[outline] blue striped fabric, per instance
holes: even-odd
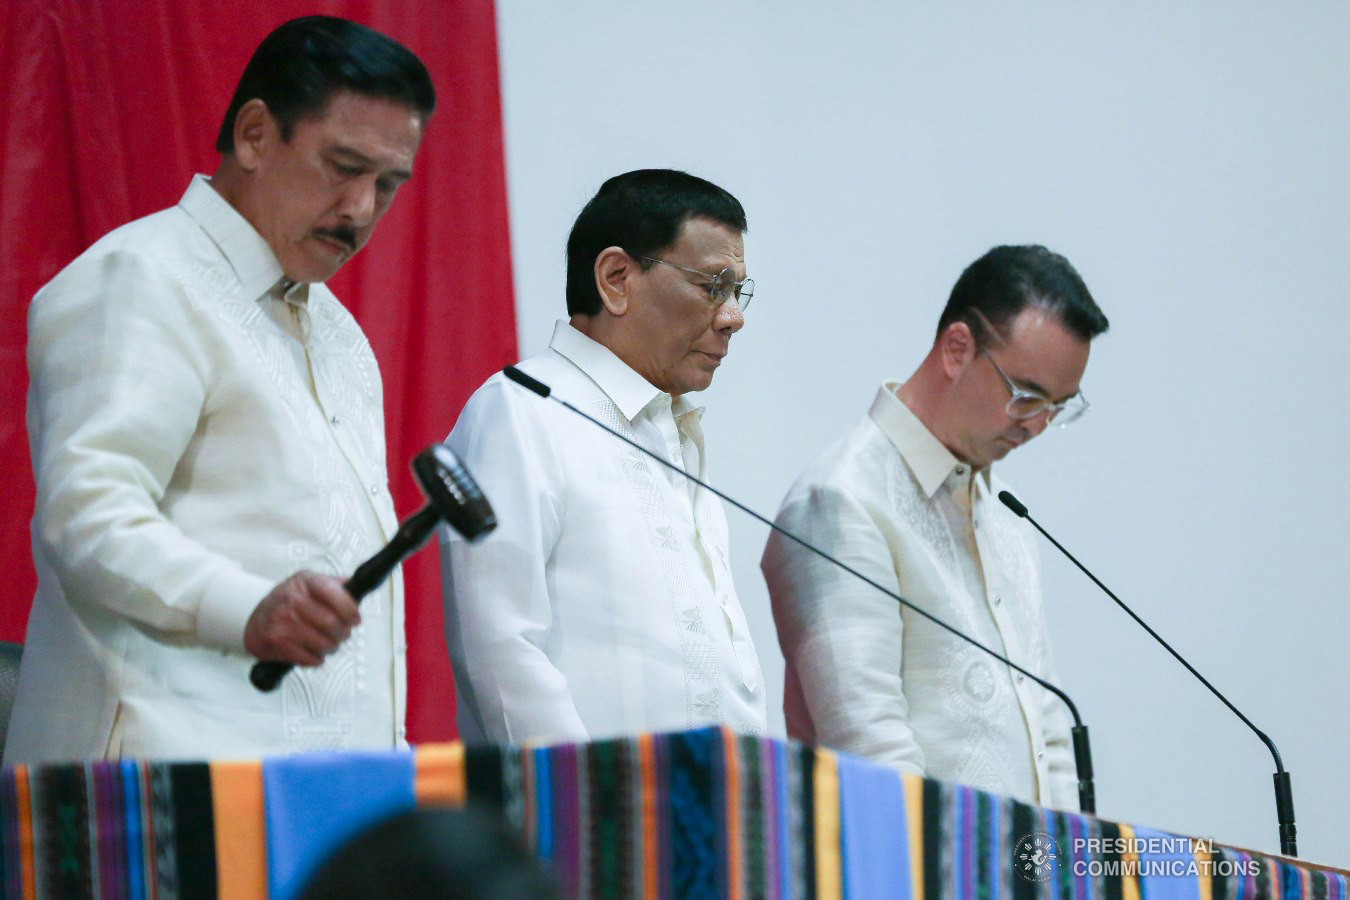
[[[364,827],[391,815],[415,807],[413,754],[405,752],[353,752],[345,753],[319,753],[264,760],[262,767],[264,788],[270,900],[291,900],[326,857]]]
[[[1140,887],[1143,900],[1200,900],[1200,878],[1190,840],[1144,828],[1136,828],[1135,835],[1140,865]]]
[[[132,898],[141,898],[149,895],[146,882],[144,847],[144,820],[141,802],[141,772],[137,762],[122,759],[120,766],[125,819],[127,880],[128,896]]]
[[[841,754],[838,758],[843,872],[845,897],[872,900],[909,900],[911,893],[906,805],[901,777],[895,770],[866,763],[853,757]]]
[[[531,755],[534,768],[536,815],[536,832],[533,838],[535,852],[542,859],[547,861],[552,859],[554,850],[552,826],[553,822],[552,796],[553,790],[549,752],[545,747],[527,751]]]

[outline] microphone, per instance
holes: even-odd
[[[1083,813],[1095,814],[1095,793],[1088,731],[1071,699],[1059,688],[1010,660],[824,551],[678,466],[656,454],[565,400],[552,395],[551,388],[512,365],[501,370],[509,380],[543,398],[550,398],[620,440],[630,445],[649,458],[678,473],[758,521],[843,570],[931,622],[1027,677],[1059,698],[1069,710],[1075,723],[1071,730],[1078,781],[1080,808]]]
[[[1292,857],[1297,855],[1296,828],[1290,776],[1283,766],[1281,756],[1273,741],[1259,729],[1165,640],[1040,525],[1028,512],[1027,507],[1006,489],[997,496],[1013,513],[1029,522],[1067,558],[1166,650],[1258,736],[1271,752],[1275,762],[1274,785],[1282,853]]]
[[[393,539],[372,557],[360,565],[343,587],[358,602],[382,583],[398,564],[422,545],[443,518],[466,539],[473,540],[493,530],[497,524],[493,510],[469,472],[445,444],[433,444],[417,455],[412,463],[415,478],[428,501],[425,506],[402,523]],[[271,692],[295,665],[288,662],[269,660],[256,662],[250,670],[250,681],[259,691]]]

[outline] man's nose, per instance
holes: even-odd
[[[1027,419],[1020,420],[1019,424],[1029,432],[1029,438],[1038,436],[1045,431],[1048,426],[1050,421],[1051,412],[1048,408]]]
[[[374,176],[354,178],[348,184],[339,204],[338,212],[344,219],[357,227],[363,227],[371,222],[375,213],[377,192]]]
[[[745,323],[744,314],[740,307],[738,300],[734,296],[729,298],[717,308],[714,319],[714,330],[727,332],[733,334],[741,329]]]

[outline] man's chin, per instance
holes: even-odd
[[[980,450],[972,450],[961,458],[969,466],[974,470],[982,470],[995,462],[1003,459],[1010,451],[1012,447],[1002,440],[998,440]]]
[[[670,391],[673,396],[679,396],[684,394],[698,392],[707,389],[712,383],[712,375],[708,374],[705,378],[692,378],[684,380],[678,387],[678,389]]]
[[[999,439],[989,451],[987,461],[983,464],[985,465],[1004,458],[1015,449],[1017,445],[1008,441]]]
[[[305,259],[284,267],[286,277],[293,281],[303,283],[319,283],[328,281],[342,266],[347,258],[335,259],[326,257],[321,259]]]
[[[713,372],[707,372],[701,379],[695,379],[696,384],[688,389],[691,392],[704,390],[709,388],[713,382],[715,373]]]

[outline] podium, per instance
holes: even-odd
[[[1071,813],[1038,808],[959,785],[911,776],[827,749],[709,729],[576,744],[526,748],[466,748],[458,744],[425,745],[411,752],[317,753],[252,761],[160,763],[127,760],[8,768],[0,775],[0,888],[6,898],[218,897],[227,900],[292,897],[330,850],[368,823],[412,806],[478,804],[497,809],[553,869],[568,896],[659,898],[913,898],[1197,898],[1346,898],[1350,885],[1346,872]]]

